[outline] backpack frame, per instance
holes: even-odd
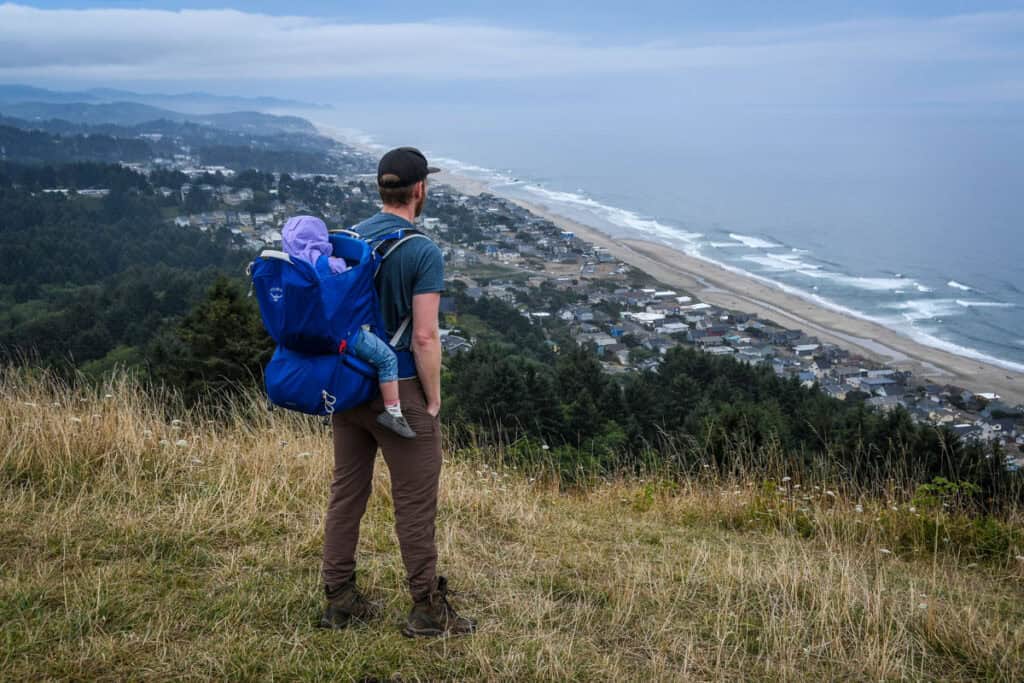
[[[350,230],[335,230],[328,232],[335,256],[345,258],[351,267],[343,273],[332,274],[324,255],[315,265],[276,250],[264,250],[247,268],[266,329],[278,346],[264,373],[267,395],[273,404],[308,414],[325,415],[355,407],[372,399],[378,391],[377,369],[346,351],[351,335],[364,328],[380,337],[394,349],[412,321],[409,314],[390,338],[386,337],[376,286],[376,278],[384,261],[406,242],[418,238],[430,239],[418,230],[400,230],[369,240]],[[410,351],[398,352],[400,368],[415,369]]]

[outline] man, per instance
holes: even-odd
[[[446,578],[436,576],[435,525],[439,478],[442,460],[439,429],[441,348],[437,314],[443,285],[443,257],[433,241],[422,237],[403,242],[383,263],[376,282],[388,339],[395,334],[409,315],[412,320],[395,346],[399,361],[399,394],[405,417],[417,436],[413,439],[402,438],[376,423],[383,406],[380,398],[333,417],[334,471],[325,529],[323,576],[328,604],[320,625],[340,629],[354,620],[364,621],[374,616],[377,609],[358,592],[355,579],[355,556],[360,524],[371,490],[374,463],[379,446],[391,475],[396,529],[414,605],[402,633],[410,637],[467,634],[475,629],[474,621],[459,616],[448,602]],[[381,212],[352,228],[370,241],[401,229],[411,230],[425,203],[428,175],[440,169],[430,167],[421,151],[405,146],[387,152],[378,165],[378,187],[383,206]]]

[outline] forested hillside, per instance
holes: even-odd
[[[87,368],[117,349],[112,359],[143,363],[145,346],[171,320],[188,312],[219,274],[240,273],[249,257],[234,245],[229,232],[206,233],[177,226],[166,219],[145,178],[121,167],[81,163],[54,167],[0,166],[0,236],[4,267],[0,273],[0,343],[11,352],[23,351],[47,363],[68,363]],[[110,195],[95,199],[40,192],[40,187],[109,187]]]

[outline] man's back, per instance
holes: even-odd
[[[404,319],[412,314],[414,295],[443,291],[444,285],[443,257],[439,248],[429,239],[416,238],[408,241],[397,249],[383,264],[377,278],[377,287],[380,298],[383,317],[388,337],[394,334]],[[380,213],[354,226],[353,230],[365,238],[373,239],[400,230],[416,229],[414,225],[402,218],[388,213]],[[398,351],[409,350],[412,331],[411,324],[395,346]]]

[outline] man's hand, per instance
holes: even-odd
[[[427,403],[426,410],[431,417],[438,417],[441,407],[440,401],[434,403]]]

